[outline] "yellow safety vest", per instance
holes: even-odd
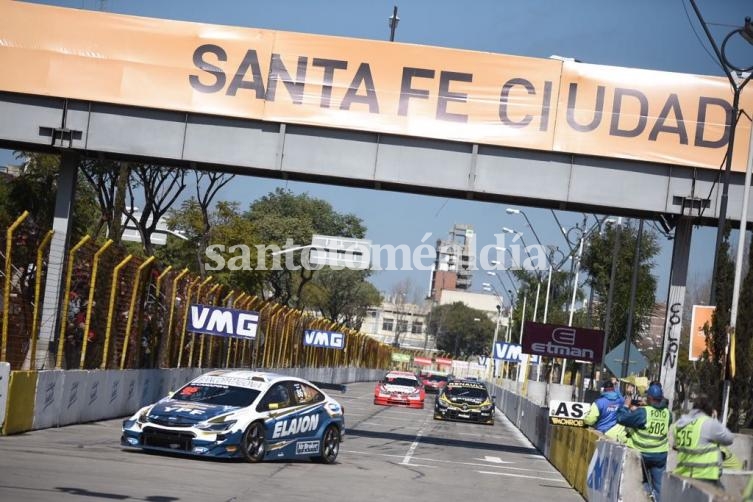
[[[630,445],[643,453],[661,453],[668,452],[669,448],[668,439],[668,433],[671,415],[668,409],[659,409],[651,406],[646,406],[646,426],[642,429],[634,429],[630,436]]]
[[[674,449],[678,452],[677,459],[677,466],[673,474],[692,478],[710,480],[719,480],[722,472],[722,456],[720,447],[715,444],[708,444],[703,447],[699,446],[702,426],[705,421],[711,418],[707,416],[700,416],[685,426],[676,428]]]

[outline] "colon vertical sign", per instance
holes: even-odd
[[[187,332],[199,333],[217,336],[246,338],[251,339],[255,338],[259,319],[259,313],[255,311],[249,311],[193,304],[190,307],[189,324],[187,328]]]

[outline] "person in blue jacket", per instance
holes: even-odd
[[[644,486],[648,492],[652,493],[655,500],[660,500],[662,478],[665,470],[669,446],[668,435],[672,417],[671,413],[667,408],[667,402],[664,398],[661,385],[653,382],[648,388],[646,395],[647,399],[647,404],[631,410],[632,401],[630,396],[626,396],[624,405],[617,412],[617,423],[631,429],[627,443],[628,446],[640,451],[644,468]]]
[[[608,432],[617,424],[617,410],[624,405],[624,398],[615,389],[613,381],[609,380],[605,380],[602,384],[602,393],[600,397],[593,402],[584,420],[585,425],[593,426],[596,430],[609,436]]]

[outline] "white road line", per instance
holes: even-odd
[[[411,457],[412,457],[418,445],[426,427],[428,424],[428,420],[431,415],[427,415],[417,434],[415,439],[409,448],[402,461],[401,464],[406,465],[410,464]]]
[[[433,462],[449,464],[475,466],[473,467],[494,468],[525,472],[534,472],[552,474],[558,474],[558,471],[554,470],[545,471],[540,468],[531,468],[511,467],[506,465],[496,464],[488,464],[475,462],[454,461],[450,460],[434,459],[422,457],[413,457],[412,460],[428,462]],[[352,450],[340,450],[344,453],[358,454],[372,456],[380,456],[397,458],[402,457],[402,455],[360,451]]]
[[[568,483],[565,479],[547,478],[538,476],[534,476],[503,472],[495,471],[475,471],[482,474],[487,474],[504,476],[521,478],[534,479],[545,481],[559,482],[568,484]]]

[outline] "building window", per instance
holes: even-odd
[[[394,323],[393,319],[385,318],[382,325],[382,330],[387,331],[392,331]]]
[[[411,332],[414,334],[419,334],[423,333],[423,323],[421,322],[413,322]]]
[[[406,320],[398,320],[397,325],[397,331],[400,333],[406,333],[408,329],[408,321]]]

